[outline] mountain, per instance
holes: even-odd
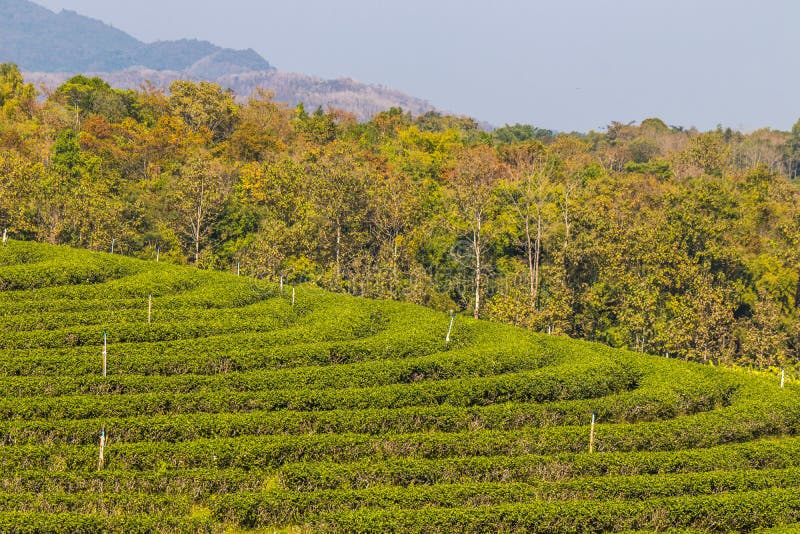
[[[0,59],[17,63],[23,71],[58,72],[113,72],[136,66],[157,70],[185,70],[203,60],[229,64],[243,71],[268,71],[272,69],[268,62],[252,50],[241,51],[222,48],[206,41],[191,40],[163,41],[147,44],[103,22],[80,15],[72,11],[63,11],[57,14],[27,0],[0,0]]]
[[[175,79],[209,80],[231,89],[241,97],[247,97],[257,86],[275,91],[277,99],[292,104],[302,102],[309,108],[333,106],[354,113],[362,119],[393,106],[398,106],[414,114],[422,114],[435,108],[428,102],[385,87],[360,83],[350,79],[326,80],[305,74],[279,72],[265,59],[252,49],[238,50],[223,48],[207,41],[191,39],[145,43],[107,24],[71,11],[56,13],[27,0],[0,0],[0,62],[15,62],[31,82],[53,88],[76,73],[98,76],[119,88],[137,88],[147,81],[164,89]]]

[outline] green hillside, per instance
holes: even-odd
[[[694,529],[711,531],[746,530],[797,523],[800,513],[800,394],[790,381],[782,390],[777,379],[612,349],[607,347],[457,316],[450,344],[444,343],[450,317],[422,307],[336,295],[306,286],[292,288],[229,274],[11,240],[0,252],[0,436],[0,530],[21,532],[170,531],[312,530],[317,531],[466,532],[552,532]],[[102,376],[102,334],[107,331],[107,376]],[[591,413],[596,413],[594,452],[589,452]],[[102,428],[107,438],[102,469],[98,465]],[[152,322],[148,323],[148,294],[152,294]]]

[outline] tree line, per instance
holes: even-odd
[[[395,107],[363,122],[340,110],[289,108],[261,90],[242,102],[213,83],[176,81],[166,93],[151,86],[119,91],[98,78],[75,76],[54,90],[39,94],[12,63],[0,65],[0,225],[16,238],[108,251],[113,240],[119,253],[213,269],[239,268],[247,275],[296,283],[311,282],[328,289],[366,297],[404,300],[551,333],[563,334],[643,351],[696,360],[764,366],[793,363],[800,353],[800,162],[800,121],[790,133],[766,129],[746,133],[720,128],[706,132],[670,126],[655,117],[636,124],[613,123],[603,132],[561,133],[519,124],[484,132],[474,120],[431,112],[415,117]]]

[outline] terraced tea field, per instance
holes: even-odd
[[[10,241],[0,252],[0,531],[233,531],[280,528],[292,531],[503,532],[649,531],[676,528],[710,531],[745,530],[798,523],[800,512],[800,394],[791,382],[781,390],[777,380],[634,353],[457,317],[450,344],[444,344],[450,317],[421,307],[335,295],[304,286],[297,289],[294,305],[288,288],[236,276],[57,247]],[[103,332],[107,332],[107,377],[102,374]],[[596,413],[594,452],[589,453],[591,413]],[[99,467],[101,429],[107,438]],[[148,296],[152,293],[152,313],[148,323]]]

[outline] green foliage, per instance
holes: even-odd
[[[229,90],[224,92],[218,85],[208,82],[194,82],[177,80],[170,85],[169,107],[171,112],[182,119],[191,128],[195,130],[204,129],[211,134],[213,140],[220,141],[228,138],[233,131],[238,115],[238,109]]]
[[[534,140],[540,140],[545,141],[554,137],[554,133],[550,130],[535,127],[531,125],[516,124],[514,125],[506,125],[500,128],[493,130],[492,134],[500,143],[509,143],[522,142]]]
[[[12,118],[21,111],[30,111],[33,106],[33,101],[36,95],[36,92],[32,84],[25,84],[21,73],[16,65],[12,63],[0,63],[0,111],[6,118]]]
[[[57,88],[52,97],[57,99],[68,107],[88,115],[94,114],[101,115],[112,121],[120,121],[135,114],[135,93],[128,91],[123,91],[111,88],[109,84],[98,77],[88,78],[82,75],[76,75],[69,79]]]
[[[241,529],[300,529],[328,531],[551,531],[658,529],[678,527],[710,531],[749,530],[800,521],[797,481],[800,469],[800,393],[792,375],[783,389],[774,375],[761,376],[626,351],[457,316],[450,344],[443,339],[450,321],[448,315],[408,304],[335,295],[307,285],[296,287],[294,296],[275,282],[113,255],[11,240],[0,248],[0,477],[0,529],[61,532],[128,531],[214,532]],[[784,294],[784,271],[765,256],[754,265],[761,297],[752,304],[755,317],[766,294]],[[108,333],[107,377],[100,373],[103,331]],[[105,429],[104,465],[98,470],[99,429]],[[595,416],[594,452],[588,453],[590,414]]]
[[[338,110],[291,108],[261,90],[244,103],[215,84],[177,81],[166,94],[151,86],[134,91],[118,91],[99,78],[75,75],[41,103],[14,65],[3,64],[0,75],[0,224],[12,237],[110,251],[136,257],[219,270],[238,268],[242,274],[314,285],[356,296],[398,300],[464,312],[542,332],[555,332],[642,351],[708,362],[764,366],[792,364],[800,354],[798,275],[800,267],[800,187],[795,181],[800,126],[789,133],[763,129],[746,134],[722,128],[707,133],[673,127],[654,117],[637,124],[612,122],[604,132],[558,134],[528,125],[508,125],[489,132],[473,119],[432,112],[416,117],[395,107],[363,123]],[[35,284],[35,273],[19,276],[15,284]]]

